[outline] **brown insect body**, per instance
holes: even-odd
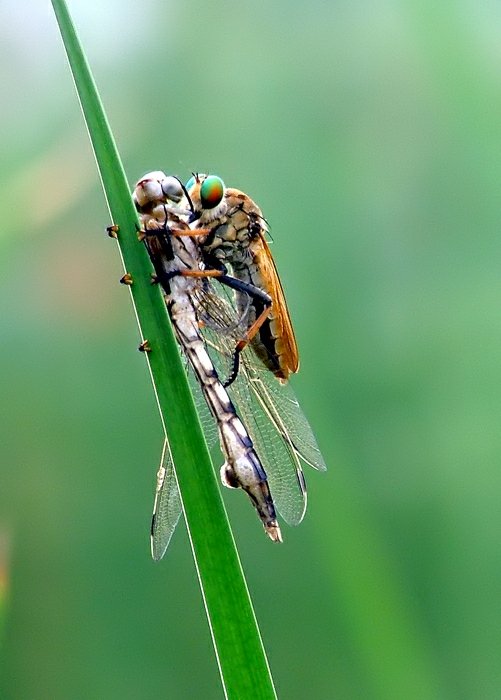
[[[279,380],[285,383],[291,373],[297,372],[299,367],[298,350],[289,313],[277,270],[266,238],[267,224],[260,209],[248,195],[234,188],[226,188],[221,203],[213,209],[202,209],[200,189],[204,176],[200,176],[189,193],[196,211],[201,212],[194,228],[202,228],[210,232],[201,240],[201,245],[208,264],[213,260],[230,266],[235,277],[264,291],[272,298],[272,305],[267,316],[250,342],[251,347],[266,367],[272,371]],[[247,310],[249,327],[256,321],[265,308],[262,301],[254,298],[249,300],[248,295],[236,292],[236,302],[238,310],[243,313]]]

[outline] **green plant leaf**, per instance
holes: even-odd
[[[119,226],[118,243],[126,271],[132,275],[133,283],[130,287],[142,338],[147,339],[151,348],[148,359],[160,411],[172,450],[184,512],[226,696],[240,700],[276,698],[275,691],[254,613],[215,475],[212,467],[185,374],[160,291],[150,284],[151,265],[144,247],[137,242],[137,218],[122,165],[94,82],[64,0],[51,0],[55,12],[96,159],[113,222]]]

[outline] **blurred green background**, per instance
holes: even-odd
[[[192,170],[215,172],[256,199],[272,225],[274,253],[287,294],[301,351],[302,369],[293,382],[327,459],[328,474],[309,473],[309,511],[299,529],[284,528],[285,545],[272,547],[242,493],[224,492],[279,695],[284,699],[501,698],[501,362],[501,293],[499,220],[501,165],[501,5],[495,2],[365,1],[184,2],[76,1],[68,3],[93,69],[131,184],[147,170],[160,169],[187,177]],[[127,292],[117,283],[122,271],[116,247],[102,232],[110,222],[50,3],[4,1],[0,7],[1,139],[1,365],[0,593],[8,590],[3,602],[0,697],[9,699],[222,698],[222,693],[185,528],[180,526],[166,559],[157,566],[149,559],[148,528],[162,432]]]

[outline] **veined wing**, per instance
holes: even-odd
[[[153,559],[157,561],[163,557],[169,545],[173,533],[179,520],[182,510],[182,505],[169,444],[165,438],[159,469],[157,475],[157,482],[151,527],[151,551]]]
[[[182,505],[169,444],[165,438],[158,472],[151,527],[151,551],[153,559],[157,561],[162,559],[167,549],[182,512]],[[210,449],[217,444],[218,436],[216,423],[210,413],[201,391],[197,380],[192,369],[188,365],[186,369],[190,386],[206,441]]]
[[[265,369],[253,352],[247,347],[241,355],[241,363],[254,392],[259,400],[261,407],[268,415],[278,431],[303,461],[319,471],[326,471],[326,465],[311,427],[289,383],[277,380],[271,372]],[[202,295],[197,301],[198,314],[201,321],[215,336],[215,340],[209,341],[209,345],[219,346],[220,354],[218,365],[221,377],[228,376],[235,345],[245,334],[247,327],[245,314],[239,317],[233,305],[231,292],[210,281],[206,286]]]
[[[285,521],[292,525],[300,523],[306,510],[306,489],[300,462],[296,454],[278,431],[274,424],[263,410],[250,382],[242,363],[239,373],[227,390],[235,406],[245,425],[266,472],[275,505]],[[227,366],[235,345],[232,334],[217,333],[207,325],[203,331],[211,358],[218,372],[222,374]]]
[[[298,453],[292,447],[292,442],[286,438],[286,431],[278,431],[275,422],[271,420],[267,411],[263,410],[263,404],[250,378],[244,361],[238,376],[228,389],[240,412],[263,463],[267,474],[276,507],[286,522],[291,525],[297,525],[302,521],[307,507],[307,497],[306,484]],[[247,354],[251,351],[246,349],[243,353]]]
[[[249,356],[249,352],[245,351],[243,362],[252,387],[262,406],[279,432],[301,459],[310,466],[320,471],[326,471],[327,468],[310,425],[300,406],[295,394],[289,384],[280,383],[269,373],[258,367],[254,358]]]
[[[285,297],[276,266],[269,247],[264,237],[264,231],[249,245],[253,255],[254,263],[261,277],[266,281],[265,289],[270,295],[273,301],[270,316],[270,324],[273,329],[277,353],[280,358],[280,366],[287,380],[289,373],[296,373],[299,368],[299,355],[292,324]]]
[[[306,507],[306,486],[301,461],[321,470],[326,468],[312,431],[290,387],[278,381],[271,372],[265,370],[251,349],[247,347],[241,354],[240,371],[233,383],[227,389],[242,417],[265,468],[277,509],[288,524],[297,524],[302,520]],[[219,294],[209,288],[212,284],[207,286],[198,304],[199,314],[204,327],[204,335],[213,361],[221,377],[227,374],[236,344],[246,326],[245,318],[238,318],[229,298],[222,298],[223,291]]]

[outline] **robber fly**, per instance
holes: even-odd
[[[270,298],[269,305],[258,296],[252,297],[245,293],[236,292],[236,306],[240,313],[248,306],[248,326],[245,337],[239,342],[235,358],[238,362],[238,353],[248,342],[262,362],[280,381],[285,382],[291,373],[297,372],[299,368],[298,350],[289,313],[280,279],[267,241],[268,225],[258,205],[246,194],[235,188],[226,188],[219,176],[195,174],[186,185],[191,212],[191,228],[194,233],[201,232],[199,240],[207,266],[225,271],[228,264],[235,278],[266,292]],[[232,381],[238,370],[238,363],[228,381]]]

